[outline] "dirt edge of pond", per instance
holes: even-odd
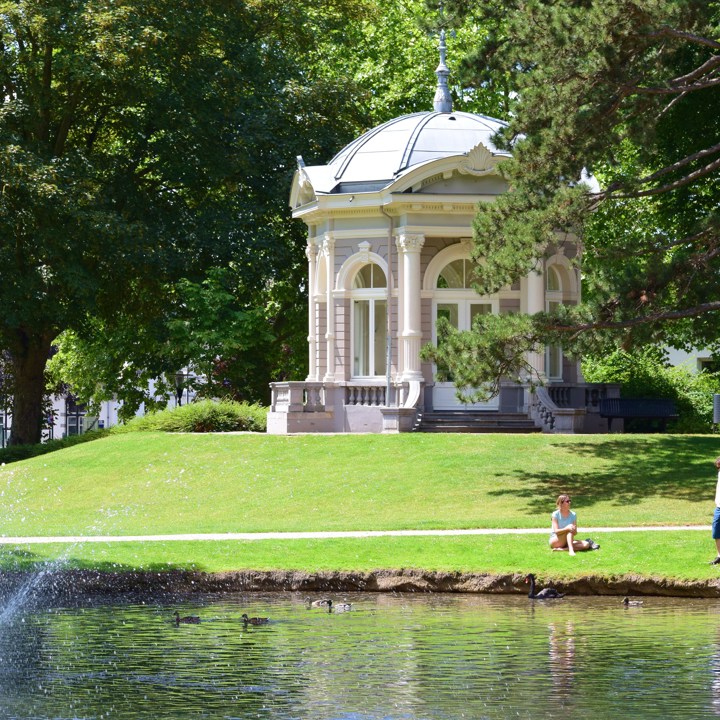
[[[168,594],[243,592],[389,592],[527,594],[528,590],[523,574],[455,573],[404,569],[363,572],[241,571],[214,573],[183,571],[108,572],[84,570],[30,573],[18,572],[0,572],[3,594],[19,590],[31,584],[33,593],[54,595],[58,598],[88,596],[154,596]],[[538,577],[539,588],[549,584],[570,595],[622,595],[710,598],[720,597],[720,578],[692,581],[627,574],[609,577],[591,575],[573,578]]]

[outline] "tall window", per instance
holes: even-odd
[[[432,340],[436,345],[442,342],[438,334],[438,322],[443,319],[453,328],[461,332],[470,330],[479,316],[499,313],[499,294],[480,296],[472,286],[476,263],[470,258],[465,244],[450,245],[431,260],[425,274],[424,291],[432,291]],[[433,408],[440,410],[468,409],[485,410],[496,409],[498,405],[498,397],[485,401],[465,404],[458,398],[458,388],[455,383],[456,379],[447,367],[440,363],[435,363],[433,370],[435,377],[431,392]]]
[[[359,270],[354,279],[352,290],[352,332],[353,376],[360,377],[383,376],[386,371],[386,343],[387,309],[386,293],[387,283],[384,271],[376,263],[368,263]]]

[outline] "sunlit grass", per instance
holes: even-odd
[[[710,524],[716,479],[712,459],[720,454],[720,438],[709,436],[398,435],[272,436],[254,434],[180,435],[134,433],[109,437],[0,468],[1,531],[4,536],[130,535],[195,533],[528,527],[546,528],[558,493],[570,492],[581,526],[621,526],[667,524]],[[714,577],[715,569],[706,564],[714,549],[708,533],[652,533],[612,535],[600,552],[572,558],[548,551],[545,535],[457,538],[397,538],[357,540],[208,543],[86,544],[54,551],[81,565],[133,567],[194,567],[204,570],[262,569],[353,570],[406,567],[483,572],[510,572],[532,569],[542,572],[648,573],[681,577]],[[41,560],[53,550],[36,544],[29,550]],[[4,564],[13,557],[4,550]]]
[[[160,571],[179,569],[206,572],[292,570],[315,572],[413,569],[446,572],[511,574],[533,572],[543,577],[567,578],[585,575],[616,576],[631,574],[650,577],[701,580],[717,578],[720,571],[707,563],[714,555],[714,544],[706,531],[681,531],[609,532],[593,536],[601,545],[601,550],[575,555],[549,551],[545,535],[451,536],[305,540],[134,542],[24,545],[17,547],[0,546],[0,566],[7,570],[33,569],[59,559],[58,567],[65,569],[98,569],[110,572],[129,570]]]
[[[633,436],[445,435],[355,436],[179,435],[141,433],[110,437],[4,467],[0,472],[2,532],[7,535],[105,534],[382,529],[502,527],[547,527],[557,493],[571,492],[581,523],[588,525],[625,525],[667,523],[707,523],[714,492],[715,474],[710,460],[720,453],[720,439],[710,436]]]

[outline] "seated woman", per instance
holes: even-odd
[[[570,509],[571,499],[567,494],[561,494],[557,499],[556,503],[557,509],[551,514],[552,532],[549,540],[550,546],[553,550],[568,550],[569,554],[574,555],[576,551],[583,551],[599,549],[599,545],[595,543],[591,539],[583,540],[576,540],[577,528],[577,515]]]

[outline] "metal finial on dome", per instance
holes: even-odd
[[[447,80],[450,73],[445,61],[446,57],[445,30],[441,30],[439,50],[440,54],[440,62],[435,72],[438,79],[438,83],[434,99],[434,108],[436,112],[448,113],[452,112],[452,100],[448,86]]]

